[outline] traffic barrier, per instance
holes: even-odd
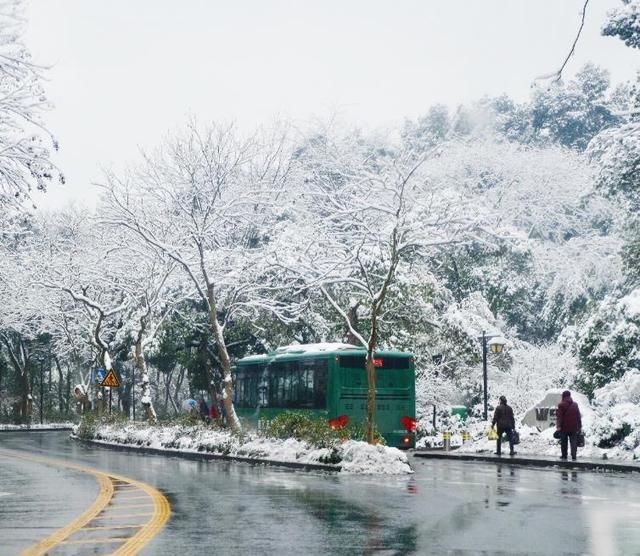
[[[467,442],[471,440],[471,436],[469,432],[467,431],[463,431],[462,434],[462,441],[463,443]]]
[[[446,431],[448,432],[443,432],[443,449],[448,452],[451,448],[451,432]]]

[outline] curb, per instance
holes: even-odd
[[[0,433],[10,433],[19,432],[17,433],[26,432],[45,432],[62,431],[66,431],[73,430],[73,426],[71,424],[70,426],[58,427],[54,427],[30,428],[32,427],[6,429],[0,428]]]
[[[592,471],[608,471],[629,473],[636,472],[640,472],[640,465],[628,463],[615,463],[603,460],[582,460],[572,461],[554,460],[532,457],[512,457],[510,456],[498,457],[487,455],[465,453],[459,454],[432,451],[426,452],[414,452],[413,456],[417,458],[468,461],[474,461],[521,466],[552,467],[564,469],[584,469]]]
[[[323,464],[313,464],[253,458],[212,453],[208,452],[190,452],[173,449],[161,449],[144,446],[136,446],[123,444],[119,444],[96,440],[82,439],[72,434],[70,438],[81,443],[121,451],[142,453],[167,457],[177,457],[190,460],[199,461],[209,461],[213,460],[224,461],[233,461],[255,465],[263,465],[276,466],[309,471],[325,471],[334,473],[341,471],[341,466],[337,465]]]

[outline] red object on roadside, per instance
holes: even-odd
[[[348,425],[349,419],[347,415],[342,415],[338,417],[337,417],[328,421],[329,425],[331,429],[338,430],[344,428]]]
[[[401,418],[401,423],[407,432],[416,432],[417,423],[416,419],[412,418],[408,416],[405,416]]]
[[[220,416],[217,408],[215,402],[212,402],[210,406],[210,418],[213,419],[218,419]]]

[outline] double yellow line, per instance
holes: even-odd
[[[92,475],[98,480],[100,488],[97,498],[89,508],[72,522],[22,552],[20,556],[40,556],[45,554],[54,547],[65,542],[71,535],[83,529],[88,524],[99,516],[112,501],[115,491],[113,481],[132,486],[143,491],[150,497],[153,504],[153,512],[150,520],[141,526],[136,525],[131,527],[139,527],[139,531],[131,537],[111,540],[123,543],[113,554],[120,556],[136,554],[157,535],[169,519],[171,511],[169,502],[163,494],[153,487],[145,483],[114,474],[101,472],[91,468],[59,460],[24,453],[12,450],[0,450],[0,456],[19,459],[42,464],[70,469]],[[96,539],[97,542],[105,542],[100,540]],[[87,539],[88,544],[92,541]]]

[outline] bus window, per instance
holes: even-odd
[[[301,370],[301,382],[299,392],[300,407],[319,409],[325,409],[327,405],[327,371],[328,365],[326,360],[304,360],[300,362]]]
[[[315,360],[314,377],[314,403],[313,407],[316,409],[327,409],[327,384],[328,378],[327,374],[328,362],[325,360]]]
[[[256,408],[258,401],[258,385],[259,375],[257,366],[248,366],[235,372],[234,403],[238,408]]]
[[[296,409],[306,408],[311,409],[317,408],[322,409],[326,408],[327,377],[327,360],[303,360],[297,361],[275,362],[268,366],[268,390],[266,394],[269,407]]]
[[[414,379],[412,373],[401,371],[409,371],[410,367],[410,357],[377,357],[375,359],[376,375],[376,389],[395,388],[400,388],[405,389],[410,387]],[[360,389],[367,388],[368,384],[366,369],[366,358],[361,356],[339,356],[339,364],[342,370],[341,376],[342,386],[348,388],[356,388]]]

